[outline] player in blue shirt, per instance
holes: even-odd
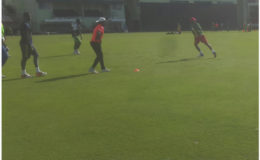
[[[20,45],[22,53],[22,58],[21,63],[22,71],[21,78],[28,78],[32,77],[31,75],[26,72],[26,62],[30,57],[32,54],[34,58],[34,64],[36,68],[36,76],[38,76],[38,77],[47,75],[47,73],[40,70],[38,62],[38,58],[39,56],[33,44],[32,40],[32,36],[31,19],[30,14],[27,12],[25,12],[23,16],[24,19],[20,27],[21,36]]]
[[[2,25],[2,67],[3,67],[7,60],[9,55],[8,54],[8,49],[5,42],[5,32],[3,24]],[[7,76],[3,75],[2,74],[2,78],[5,78]]]

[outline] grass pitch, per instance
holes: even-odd
[[[205,34],[209,42],[217,52],[217,56],[215,60],[212,54],[203,44],[199,44],[205,55],[203,58],[197,58],[198,53],[193,45],[193,37],[191,32],[185,32],[181,35],[167,35],[163,33],[145,33],[105,34],[103,42],[105,64],[112,72],[94,75],[86,73],[96,57],[89,44],[90,34],[84,35],[83,43],[80,49],[81,56],[73,56],[73,38],[69,35],[34,36],[34,43],[40,55],[40,69],[49,73],[46,77],[26,79],[20,79],[20,66],[21,52],[19,46],[19,37],[7,37],[7,43],[10,49],[11,57],[3,68],[3,73],[7,76],[2,83],[3,117],[3,160],[258,160],[258,32],[245,33],[232,31],[233,32],[206,32]],[[33,75],[35,71],[32,57],[27,63],[27,71]],[[140,68],[141,72],[134,72],[135,68]],[[100,71],[100,65],[96,68]]]

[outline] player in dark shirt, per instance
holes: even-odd
[[[79,55],[80,53],[78,49],[80,48],[81,43],[82,39],[81,28],[81,23],[80,19],[76,19],[76,23],[72,24],[72,36],[74,40],[74,53],[75,55]]]
[[[39,68],[38,62],[38,58],[39,56],[34,46],[33,47],[32,37],[31,18],[29,13],[27,12],[25,12],[23,16],[24,19],[20,27],[21,36],[20,45],[22,53],[22,58],[21,63],[22,71],[21,78],[28,78],[32,77],[31,75],[26,72],[26,62],[30,57],[32,54],[34,58],[34,64],[36,68],[36,76],[38,76],[38,77],[47,75],[47,73],[46,72],[42,72]]]

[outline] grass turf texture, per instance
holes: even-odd
[[[91,35],[84,35],[83,43],[80,49],[81,56],[73,56],[73,38],[69,35],[34,36],[34,43],[40,55],[40,68],[49,73],[46,77],[27,79],[20,79],[20,64],[21,54],[19,46],[19,37],[7,37],[7,43],[10,49],[11,57],[3,68],[3,73],[8,76],[2,83],[3,109],[3,160],[254,160],[258,159],[258,32],[245,33],[232,31],[233,32],[206,32],[206,37],[217,52],[218,56],[215,60],[212,54],[204,45],[200,44],[205,56],[201,58],[197,58],[198,53],[193,45],[193,35],[189,32],[185,32],[181,35],[167,35],[163,33],[148,33],[106,34],[103,43],[104,58],[106,66],[113,72],[94,75],[86,74],[95,57],[89,43]],[[26,70],[33,75],[35,71],[32,57],[28,62]],[[134,72],[134,68],[142,68],[140,72]],[[100,70],[99,64],[96,69]]]

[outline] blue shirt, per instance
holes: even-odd
[[[26,44],[30,44],[31,46],[32,42],[32,33],[31,24],[28,22],[23,22],[21,25],[20,30],[21,34],[21,38],[20,43]]]

